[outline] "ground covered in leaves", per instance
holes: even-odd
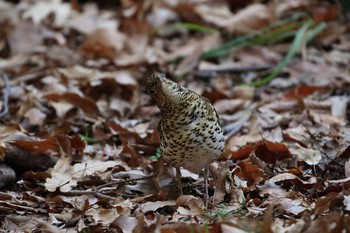
[[[237,232],[350,232],[350,106],[350,41],[349,6],[346,1],[245,1],[187,1],[173,0],[151,1],[99,1],[87,3],[82,1],[0,1],[0,83],[2,88],[0,122],[0,232],[16,231],[22,232]],[[220,159],[211,165],[210,204],[206,209],[203,203],[204,184],[202,176],[183,170],[184,195],[180,196],[174,181],[174,169],[168,166],[160,174],[159,141],[156,129],[160,112],[143,88],[147,77],[155,71],[166,73],[168,77],[208,98],[218,111],[226,137],[226,149]]]

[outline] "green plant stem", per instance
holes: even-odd
[[[265,44],[272,41],[272,42],[284,39],[287,37],[291,37],[295,34],[291,34],[290,30],[300,27],[305,21],[305,20],[294,22],[297,20],[304,17],[305,19],[306,14],[302,12],[294,15],[288,18],[275,22],[268,26],[260,30],[250,34],[240,36],[233,39],[223,44],[218,47],[211,49],[207,51],[202,54],[202,59],[209,59],[216,58],[228,55],[231,51],[231,47],[241,48],[248,45],[257,44]]]
[[[266,78],[254,82],[248,83],[248,85],[253,86],[260,86],[265,84],[269,82],[275,78],[290,61],[295,55],[298,51],[302,43],[305,41],[308,28],[310,28],[313,23],[312,20],[309,20],[299,29],[291,46],[283,60],[277,65],[277,67],[272,70],[270,74]]]
[[[165,31],[169,30],[185,28],[183,29],[186,29],[200,32],[207,33],[214,33],[218,32],[218,30],[205,26],[200,25],[191,23],[174,23],[164,28]]]

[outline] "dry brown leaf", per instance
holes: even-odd
[[[246,198],[245,198],[243,190],[239,188],[233,187],[232,187],[230,191],[231,192],[230,195],[231,198],[228,209],[229,210],[235,212],[233,211],[238,211],[242,208],[242,204],[246,202]]]
[[[236,111],[238,109],[242,107],[245,102],[244,100],[240,99],[223,99],[215,102],[214,106],[218,113],[219,114],[228,113],[232,113]]]
[[[260,142],[256,143],[255,155],[263,161],[269,164],[274,164],[278,161],[282,161],[286,159],[291,158],[292,156],[289,151],[287,146],[283,143],[273,142],[265,140]]]
[[[191,195],[184,195],[180,196],[176,201],[176,204],[182,206],[189,206],[193,204],[191,203],[194,203],[199,206],[203,204],[201,200],[202,199],[199,199]]]
[[[277,6],[277,14],[280,15],[284,15],[282,14],[288,15],[288,12],[292,12],[296,10],[303,11],[308,9],[309,13],[313,19],[317,22],[327,21],[331,21],[337,18],[339,14],[339,9],[336,5],[331,5],[327,2],[316,2],[308,0],[296,0],[291,2],[290,1],[280,2],[282,3]]]
[[[155,50],[147,44],[150,42],[148,37],[142,34],[137,34],[135,35],[129,35],[127,41],[126,39],[125,45],[126,49],[122,52],[117,54],[113,61],[117,66],[122,66],[136,65],[145,63],[150,64],[156,63],[158,61],[158,57]]]
[[[347,224],[349,220],[348,220],[346,216],[344,219],[344,215],[339,213],[331,213],[331,214],[324,216],[322,216],[312,221],[308,222],[307,226],[309,227],[304,231],[305,233],[322,232],[328,233],[337,232],[341,232],[342,230],[349,231],[349,228]]]
[[[176,205],[176,201],[174,200],[170,200],[168,201],[164,201],[148,202],[142,203],[140,206],[142,211],[145,213],[149,211],[157,211],[158,208],[161,208],[167,206],[174,206]]]
[[[43,125],[44,122],[46,118],[46,116],[40,109],[36,108],[32,108],[28,110],[24,115],[29,121],[30,124],[33,125],[39,125],[39,126]]]
[[[0,69],[2,69],[6,70],[13,67],[21,66],[28,62],[29,58],[29,55],[18,54],[13,56],[9,59],[1,59],[0,57]]]
[[[3,224],[5,229],[9,229],[21,232],[34,231],[42,231],[46,232],[59,233],[60,229],[58,227],[54,226],[50,223],[39,218],[32,216],[19,216],[9,215],[7,216],[6,216]]]
[[[146,17],[147,22],[154,28],[160,28],[166,26],[166,24],[173,21],[178,19],[178,15],[173,11],[170,9],[163,7],[162,7],[155,5],[152,10]]]
[[[36,2],[27,9],[25,11],[23,15],[24,18],[26,19],[30,18],[35,24],[39,24],[42,21],[52,13],[55,15],[54,22],[55,26],[63,26],[67,19],[71,13],[71,9],[70,4],[66,3],[62,3],[61,0],[51,0],[47,1],[38,1]]]
[[[76,14],[72,15],[67,21],[69,21],[66,23],[67,27],[75,30],[83,34],[87,35],[91,34],[98,29],[105,29],[114,30],[119,27],[119,22],[114,16],[112,12],[104,12],[104,14],[98,14],[100,13],[97,5],[91,4],[87,5],[84,5],[81,14]]]
[[[209,5],[203,4],[198,4],[195,9],[198,14],[207,22],[211,23],[221,28],[225,27],[227,24],[227,20],[228,20],[234,16],[226,5],[222,4]]]
[[[240,65],[248,67],[253,66],[262,66],[273,65],[278,64],[278,63],[282,58],[282,56],[278,53],[266,47],[260,46],[253,46],[242,49],[239,53],[238,57],[240,61]]]
[[[290,153],[296,156],[301,160],[305,162],[310,165],[317,165],[320,161],[322,158],[320,151],[315,150],[303,147],[298,144],[292,144],[294,145],[289,145],[289,149]]]
[[[9,44],[11,51],[12,55],[21,54],[23,54],[35,51],[38,47],[42,45],[43,39],[42,30],[39,26],[31,24],[32,23],[21,23],[17,25],[16,25],[10,33],[9,32],[8,38]]]
[[[102,222],[103,222],[109,225],[110,224],[116,220],[119,217],[118,210],[114,208],[106,208],[100,207],[96,208],[92,207],[86,211],[85,215],[91,218],[92,221],[97,223]]]
[[[134,233],[134,230],[138,224],[138,222],[137,218],[133,217],[125,216],[120,216],[114,221],[117,226],[121,229],[123,233]]]
[[[103,29],[98,29],[92,33],[88,36],[86,38],[84,42],[81,47],[85,55],[89,57],[94,57],[94,56],[106,58],[112,60],[114,59],[116,55],[124,49],[126,41],[126,37],[123,33],[119,32],[114,29],[102,28]]]
[[[223,168],[219,169],[216,181],[216,185],[213,197],[213,202],[214,204],[218,204],[222,202],[223,201],[226,194],[226,177],[229,170],[226,166],[225,168]]]
[[[42,140],[34,140],[36,141],[30,140],[24,140],[26,139],[18,140],[17,141],[10,143],[24,150],[34,154],[43,154],[51,152],[51,153],[55,153],[60,154],[61,150],[61,147],[59,143],[56,138],[52,137],[48,137]]]
[[[79,180],[81,178],[85,176],[89,176],[94,174],[97,175],[104,172],[109,169],[119,165],[125,165],[126,164],[120,161],[103,161],[90,159],[84,162],[74,164],[70,169],[72,178]]]
[[[324,212],[328,212],[332,210],[337,204],[340,201],[342,203],[344,199],[343,195],[333,192],[331,192],[326,195],[327,196],[321,197],[316,201],[316,205],[314,211],[316,214],[320,214]]]
[[[239,33],[249,33],[253,31],[258,30],[268,25],[273,22],[274,17],[270,9],[265,5],[258,3],[252,4],[241,10],[235,15],[226,21],[226,28],[229,32],[234,33],[232,32]]]
[[[286,138],[294,140],[300,143],[301,144],[307,145],[310,143],[308,143],[310,139],[311,135],[309,135],[306,128],[302,125],[298,125],[297,127],[291,127],[285,130],[284,131],[285,136]]]
[[[319,86],[311,86],[301,85],[291,90],[286,92],[284,95],[285,98],[288,99],[293,99],[304,98],[309,95],[313,94],[316,92],[323,91],[323,87]]]
[[[67,158],[62,158],[58,160],[51,173],[51,178],[48,178],[45,183],[45,189],[50,192],[54,192],[58,189],[61,192],[68,192],[77,185],[77,180],[73,179],[73,176],[72,167],[70,164],[70,160]]]
[[[303,180],[301,179],[297,176],[293,174],[289,173],[281,173],[269,179],[272,182],[291,182],[296,185],[302,187],[306,188],[306,189],[314,187],[317,181],[315,177],[312,177],[307,180]]]
[[[98,115],[99,111],[94,100],[89,97],[82,97],[77,94],[67,92],[69,93],[59,94],[49,94],[44,96],[44,98],[51,101],[58,102],[63,101],[68,103],[81,109],[87,114]],[[59,113],[62,110],[58,110]]]
[[[326,111],[310,109],[309,112],[311,118],[316,122],[320,124],[324,124],[331,125],[335,124],[337,125],[344,126],[348,123],[342,118],[337,117],[330,115],[332,114],[328,111]]]
[[[265,196],[269,197],[265,200],[265,204],[268,203],[275,206],[276,205],[280,205],[282,209],[288,213],[295,214],[293,215],[298,215],[302,213],[306,210],[311,208],[308,203],[303,200],[303,196],[299,194],[299,195],[291,191],[288,192],[280,186],[270,181],[266,181],[265,184],[258,187],[259,193],[261,196]]]
[[[331,43],[339,39],[342,35],[346,29],[344,25],[338,22],[334,21],[332,22],[328,22],[326,27],[320,34],[316,39],[317,41],[318,42],[324,45],[331,45]],[[347,42],[343,41],[342,42],[340,45],[332,43],[334,44],[335,48],[340,49],[347,49],[349,45]],[[345,46],[344,47],[344,48],[341,47]]]
[[[194,216],[203,214],[203,210],[204,206],[203,200],[198,198],[191,195],[181,195],[176,201],[176,205],[185,207],[189,208],[189,214]]]
[[[207,35],[202,38],[200,42],[198,39],[190,39],[185,43],[177,44],[179,43],[170,44],[169,47],[170,53],[164,53],[162,57],[162,60],[166,61],[170,61],[175,59],[179,57],[187,57],[195,53],[195,52],[198,48],[199,43],[202,47],[202,51],[205,51],[218,45],[220,41],[220,37],[216,34],[211,34],[213,35]]]
[[[242,162],[244,161],[237,163],[237,169],[235,169],[234,174],[234,178],[236,182],[236,185],[244,190],[251,190],[255,189],[258,184],[266,178],[263,170],[258,167],[250,162]]]

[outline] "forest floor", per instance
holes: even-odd
[[[126,233],[157,232],[295,232],[350,232],[350,35],[349,6],[346,1],[253,1],[187,1],[173,0],[151,1],[66,1],[0,1],[0,86],[2,90],[0,108],[0,232],[122,232]],[[160,172],[158,125],[160,117],[159,110],[144,88],[146,80],[154,72],[163,72],[169,78],[209,99],[218,112],[226,138],[225,153],[210,166],[211,173],[209,187],[210,205],[206,208],[203,202],[204,186],[202,174],[194,174],[182,169],[184,196],[176,188],[173,167],[167,166]]]

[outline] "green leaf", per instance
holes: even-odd
[[[161,157],[160,147],[159,146],[156,150],[156,153],[149,158],[153,161],[155,161],[159,160],[160,156]]]
[[[202,59],[209,59],[222,57],[228,55],[231,51],[232,46],[239,49],[249,45],[256,44],[265,44],[280,41],[280,40],[294,36],[295,32],[291,32],[291,30],[298,28],[305,22],[305,19],[300,21],[295,21],[306,17],[306,13],[302,12],[301,13],[297,13],[290,17],[277,21],[266,27],[258,31],[254,32],[250,34],[239,36],[215,48],[210,49],[202,54]]]
[[[277,65],[277,67],[272,70],[270,74],[265,78],[264,79],[249,83],[246,85],[255,86],[260,86],[269,82],[275,78],[283,69],[283,68],[287,66],[290,61],[295,55],[298,51],[304,41],[305,42],[307,39],[307,32],[308,28],[310,28],[313,23],[313,21],[312,20],[308,20],[298,31],[292,44],[286,55],[282,61]]]
[[[165,31],[176,29],[182,29],[182,28],[195,31],[207,33],[214,33],[218,32],[218,30],[205,26],[200,25],[191,23],[174,23],[164,28]]]

